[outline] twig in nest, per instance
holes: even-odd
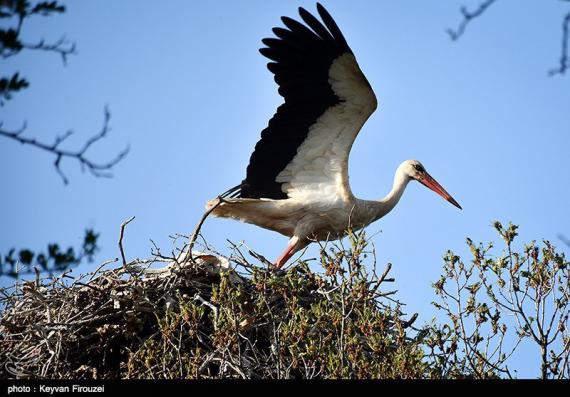
[[[193,261],[194,259],[192,254],[192,250],[195,243],[202,227],[205,221],[210,214],[220,205],[224,202],[223,198],[221,196],[217,196],[217,201],[214,205],[205,212],[198,223],[191,237],[188,245],[187,254],[183,262],[185,263],[189,261]],[[182,250],[180,256],[184,255],[184,250]]]
[[[281,271],[281,273],[285,272],[280,270],[282,269],[277,269],[273,264],[262,255],[257,253],[254,251],[250,249],[249,251],[248,249],[249,254],[261,262],[269,268],[267,269],[274,270],[277,272]]]
[[[118,243],[122,259],[123,267],[127,267],[127,263],[124,251],[123,244],[124,231],[126,226],[132,221],[136,218],[133,215],[131,218],[121,224],[120,230],[120,234]]]
[[[194,301],[199,301],[202,305],[206,305],[208,307],[213,311],[215,316],[214,327],[216,328],[218,316],[218,308],[214,305],[200,296],[197,292],[194,296]]]

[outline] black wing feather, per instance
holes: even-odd
[[[336,42],[343,48],[347,51],[351,51],[344,36],[336,23],[332,17],[324,7],[319,3],[317,3],[317,9],[326,26],[332,34]]]
[[[306,138],[310,127],[327,109],[340,101],[333,91],[328,81],[330,68],[333,61],[343,54],[351,51],[338,27],[328,12],[318,3],[317,9],[324,23],[302,8],[299,9],[300,16],[308,26],[287,17],[282,17],[282,21],[288,29],[276,27],[273,31],[277,38],[263,39],[264,48],[260,49],[261,54],[273,61],[266,66],[272,72],[279,87],[279,93],[285,100],[261,134],[261,140],[257,143],[247,168],[247,175],[239,187],[239,193],[235,189],[230,190],[231,197],[254,198],[287,199],[287,195],[281,189],[282,184],[275,181],[278,175],[296,155],[298,148]]]
[[[323,27],[322,23],[315,17],[303,8],[299,6],[299,13],[304,22],[322,39],[330,42],[334,42],[334,38],[331,34],[327,29]]]

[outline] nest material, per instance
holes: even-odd
[[[385,278],[371,281],[362,269],[346,271],[341,268],[338,261],[326,265],[327,275],[316,275],[303,263],[297,263],[290,271],[277,273],[261,267],[242,264],[231,269],[226,259],[210,255],[201,255],[183,265],[173,262],[161,270],[148,270],[132,267],[97,271],[74,279],[68,273],[56,278],[21,283],[9,292],[4,291],[4,309],[0,317],[0,377],[5,378],[283,378],[416,377],[422,376],[421,352],[407,334],[399,311],[388,308],[380,303],[378,288]]]

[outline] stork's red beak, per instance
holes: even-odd
[[[426,171],[423,177],[419,178],[418,181],[438,194],[446,200],[461,210],[462,208],[456,200],[430,175]]]

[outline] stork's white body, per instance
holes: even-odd
[[[336,239],[344,235],[349,228],[359,229],[372,221],[371,215],[367,214],[365,202],[359,200],[355,202],[345,202],[341,200],[306,202],[295,199],[280,200],[262,199],[230,199],[214,211],[215,215],[232,218],[263,227],[289,237],[296,236],[300,238],[306,237],[318,240]],[[210,202],[214,205],[215,201]]]
[[[290,246],[294,245],[295,249],[293,253],[303,248],[313,240],[330,241],[338,239],[346,235],[349,230],[356,231],[379,219],[391,211],[398,202],[411,178],[407,175],[410,165],[408,161],[401,164],[396,173],[392,189],[383,200],[362,200],[355,197],[350,190],[340,192],[332,190],[327,194],[317,195],[310,191],[307,195],[299,194],[291,198],[283,200],[263,199],[225,199],[213,212],[215,216],[231,218],[259,226],[274,231],[291,238]],[[207,210],[218,204],[218,199],[208,201]],[[328,191],[323,184],[323,192]]]
[[[263,39],[268,48],[260,50],[265,56],[277,62],[268,65],[280,87],[280,94],[284,96],[285,102],[270,121],[252,156],[245,181],[222,196],[223,200],[213,211],[213,215],[236,219],[275,231],[291,238],[287,248],[276,264],[279,268],[296,252],[314,240],[332,240],[344,236],[347,231],[360,229],[385,215],[394,208],[410,180],[417,179],[459,206],[425,171],[422,165],[413,159],[401,164],[396,173],[392,189],[384,199],[375,201],[361,200],[355,197],[350,189],[348,171],[349,154],[355,139],[364,124],[377,107],[376,96],[331,15],[318,3],[317,9],[325,25],[303,9],[299,9],[302,18],[308,27],[286,17],[281,18],[290,30],[275,28],[274,32],[280,39]],[[208,202],[207,209],[218,204],[218,198]]]

